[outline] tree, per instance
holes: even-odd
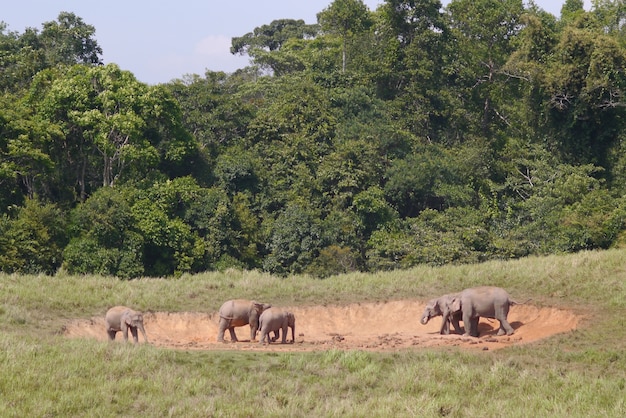
[[[521,18],[521,23],[523,27],[515,40],[515,48],[502,70],[506,74],[517,80],[516,84],[518,88],[515,100],[510,100],[503,103],[507,112],[511,116],[508,120],[510,124],[508,130],[512,129],[519,133],[518,138],[529,139],[534,142],[539,142],[543,137],[545,130],[545,109],[542,103],[544,94],[544,82],[546,74],[546,67],[552,58],[553,51],[559,40],[559,32],[557,20],[554,16],[535,7],[527,11]]]
[[[184,159],[194,151],[193,138],[182,128],[180,108],[163,86],[148,86],[139,82],[129,71],[122,71],[115,63],[104,66],[88,67],[81,65],[72,66],[65,74],[51,73],[40,73],[36,78],[31,89],[30,103],[38,107],[43,116],[62,127],[65,139],[52,145],[52,153],[59,163],[59,168],[75,175],[80,201],[84,200],[89,190],[102,186],[112,186],[128,172],[143,175],[160,166],[168,169],[167,164],[183,164]]]
[[[452,263],[476,263],[484,260],[489,253],[492,238],[487,227],[485,215],[476,209],[459,207],[438,211],[428,209],[424,211],[416,218],[409,218],[393,223],[388,224],[373,233],[369,241],[368,260],[369,267],[374,270],[381,269],[408,268],[419,264],[440,265]]]
[[[254,51],[258,49],[269,51],[276,51],[280,49],[287,40],[294,39],[303,39],[312,38],[317,35],[318,31],[317,25],[307,25],[303,20],[285,19],[273,20],[269,25],[263,25],[256,28],[251,32],[239,37],[232,38],[231,45],[231,54],[247,54],[254,57]]]
[[[347,45],[351,38],[367,30],[372,24],[368,8],[361,0],[334,0],[329,7],[317,14],[318,22],[325,33],[336,34],[342,38],[342,72],[346,72],[347,52]]]
[[[513,50],[514,41],[522,28],[520,19],[524,10],[522,0],[453,0],[447,7],[450,25],[457,43],[457,57],[454,64],[455,68],[457,88],[466,102],[465,108],[474,119],[470,122],[474,133],[486,138],[492,139],[497,136],[498,130],[509,124],[508,115],[504,112],[503,103],[514,94],[507,92],[508,88],[514,87],[515,81],[503,68]]]
[[[626,41],[625,32],[626,28],[624,24],[626,17],[626,2],[623,0],[592,0],[592,13],[596,18],[606,33],[617,38],[622,46]]]
[[[22,36],[14,31],[7,31],[7,27],[6,23],[0,21],[0,89],[4,91],[15,92],[27,87],[35,73],[45,67],[42,48],[39,43],[37,32],[29,27]]]
[[[108,188],[101,188],[95,192],[85,201],[71,211],[69,231],[71,239],[65,248],[63,266],[71,274],[95,274],[112,275],[127,279],[142,276],[146,270],[144,266],[144,248],[145,240],[136,226],[136,220],[131,212],[132,194],[121,188]]]
[[[27,88],[35,74],[42,70],[62,65],[82,64],[87,65],[101,65],[102,61],[100,57],[103,52],[94,37],[96,28],[83,22],[81,18],[72,13],[61,12],[56,21],[45,22],[41,32],[34,28],[27,28],[22,34],[12,31],[6,32],[7,25],[0,21],[0,89],[15,92],[20,89]]]
[[[282,211],[274,223],[268,245],[269,254],[265,259],[263,265],[265,270],[278,275],[297,274],[303,272],[306,267],[311,264],[318,255],[321,247],[321,232],[318,224],[315,220],[317,217],[313,209],[296,204],[291,204]]]
[[[622,127],[621,119],[625,116],[626,77],[623,72],[626,67],[626,53],[613,37],[597,33],[597,21],[590,14],[582,14],[579,19],[564,28],[544,72],[543,83],[543,104],[547,112],[549,133],[548,142],[568,163],[581,164],[591,163],[608,167],[607,156],[612,148],[616,146]]]
[[[561,8],[561,19],[566,22],[568,21],[572,21],[581,15],[585,13],[584,8],[584,0],[566,0]]]
[[[46,61],[49,66],[60,64],[68,65],[77,64],[83,64],[98,65],[102,64],[100,57],[102,54],[102,49],[93,37],[95,34],[95,28],[91,25],[85,24],[82,19],[73,13],[61,12],[58,16],[56,21],[52,21],[44,23],[40,38],[41,43],[45,51]]]
[[[378,57],[376,66],[372,70],[380,98],[393,101],[390,105],[395,119],[399,120],[403,128],[425,140],[437,141],[442,134],[441,129],[449,125],[449,115],[456,105],[449,102],[451,94],[447,93],[446,83],[450,70],[450,33],[441,10],[441,2],[437,0],[387,0],[378,9],[378,19],[374,37],[375,47],[370,53]]]
[[[240,75],[228,75],[222,72],[213,72],[207,71],[204,77],[196,76],[189,76],[181,80],[176,80],[166,85],[180,106],[183,126],[186,130],[192,134],[207,159],[214,159],[225,148],[237,143],[245,136],[248,124],[254,115],[255,108],[250,101],[242,99],[240,91],[248,80]],[[203,169],[206,174],[210,172],[210,167],[201,167],[195,174],[199,178]]]
[[[332,140],[335,134],[336,122],[330,110],[329,100],[324,90],[307,78],[283,77],[273,80],[273,85],[265,98],[265,104],[250,123],[247,133],[245,147],[253,151],[257,161],[254,165],[259,168],[258,176],[261,183],[265,185],[265,193],[258,198],[263,200],[261,207],[272,207],[280,211],[290,199],[302,199],[309,202],[319,199],[319,188],[315,174],[322,160],[332,149]]]
[[[21,205],[25,198],[32,199],[38,196],[44,199],[51,197],[49,193],[51,188],[54,162],[47,152],[51,142],[55,141],[63,136],[59,126],[49,122],[35,114],[23,100],[13,95],[0,96],[0,184],[2,191],[0,197],[1,207],[9,207],[11,203]]]
[[[268,25],[255,28],[253,32],[232,39],[231,54],[246,54],[251,57],[256,69],[269,70],[273,75],[278,76],[302,71],[310,66],[318,52],[314,47],[311,51],[311,42],[318,38],[320,29],[318,24],[307,25],[303,20],[282,19],[273,21]]]
[[[16,208],[12,218],[4,215],[0,219],[0,230],[2,237],[0,241],[0,271],[12,273],[17,272],[25,274],[43,273],[48,274],[54,274],[61,265],[63,249],[67,243],[65,229],[65,215],[55,204],[43,203],[36,199],[27,199],[24,206]]]
[[[246,54],[253,58],[256,65],[273,71],[276,76],[297,69],[302,69],[302,63],[300,59],[290,52],[280,53],[284,45],[295,40],[311,39],[316,36],[319,30],[318,25],[307,25],[303,20],[282,19],[272,21],[269,25],[265,25],[255,28],[253,32],[248,33],[241,37],[232,38],[231,49],[231,54]]]

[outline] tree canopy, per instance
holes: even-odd
[[[251,64],[231,74],[207,71],[154,86],[146,85],[114,63],[103,65],[94,29],[72,13],[61,13],[56,20],[17,34],[0,22],[0,271],[10,272],[104,274],[127,279],[144,276],[173,276],[223,268],[258,269],[281,275],[304,273],[319,277],[348,272],[404,268],[419,264],[465,263],[621,246],[626,236],[626,119],[624,113],[626,50],[623,2],[595,0],[591,11],[585,11],[581,1],[566,1],[558,17],[522,0],[453,0],[444,8],[439,0],[384,0],[377,10],[369,10],[361,0],[335,0],[318,13],[315,25],[292,19],[278,19],[232,39],[231,53],[249,55]]]

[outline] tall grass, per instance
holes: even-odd
[[[278,278],[258,272],[227,271],[170,279],[146,279],[127,281],[95,276],[30,276],[0,275],[0,417],[46,416],[147,416],[198,417],[221,416],[347,416],[555,417],[626,416],[626,327],[626,251],[615,250],[461,266],[428,267],[374,274],[351,274],[319,280],[304,276]],[[503,285],[517,300],[533,299],[533,304],[571,308],[587,316],[581,329],[536,343],[489,352],[465,352],[454,349],[417,349],[391,353],[334,350],[310,353],[213,352],[168,350],[146,345],[101,342],[89,339],[67,339],[59,333],[67,320],[102,315],[110,305],[126,304],[145,311],[215,311],[226,298],[243,297],[289,305],[332,304],[414,298],[423,300],[441,293],[481,284]]]

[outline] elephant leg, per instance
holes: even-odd
[[[111,339],[111,341],[115,340],[115,338],[117,331],[109,330],[107,330],[107,333],[110,341]]]
[[[456,334],[463,334],[463,332],[460,326],[459,320],[459,316],[457,315],[452,315],[452,317],[451,321],[454,328]]]
[[[474,337],[478,337],[479,335],[478,326],[480,317],[475,317],[470,320],[470,325],[471,323],[470,330],[470,335]]]
[[[220,318],[217,340],[219,342],[224,342],[224,334],[228,326],[226,319],[222,318]]]
[[[465,329],[464,336],[471,336],[472,334],[472,320],[470,312],[463,311],[463,320]]]
[[[122,324],[121,329],[125,343],[126,342],[128,341],[128,326],[126,324]]]
[[[498,335],[504,335],[506,332],[506,335],[514,335],[514,330],[508,321],[507,318],[509,311],[509,305],[505,305],[498,309],[497,308],[495,317],[499,320],[500,324],[500,328],[498,331]]]
[[[256,336],[258,329],[258,324],[254,324],[250,323],[250,341],[252,341],[256,340]]]
[[[514,330],[507,320],[506,318],[497,318],[500,322],[500,327],[497,334],[499,336],[506,334],[507,335],[512,335],[514,334]]]
[[[285,323],[282,328],[282,344],[286,344],[287,342],[286,338],[287,338],[288,329],[288,325],[285,321]]]
[[[265,330],[263,329],[260,334],[259,340],[259,344],[264,344],[266,337],[269,345],[270,344],[272,340],[270,337],[269,333]]]
[[[131,335],[132,333],[134,343],[138,343],[138,331],[136,327],[130,327]]]
[[[231,341],[234,342],[238,342],[238,340],[235,332],[234,327],[229,327],[228,329],[231,337]]]
[[[447,316],[445,315],[443,315],[442,322],[440,328],[440,334],[443,335],[448,335],[449,333],[449,320]]]

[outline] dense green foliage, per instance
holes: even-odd
[[[277,274],[307,273],[322,277],[344,272],[404,268],[420,264],[462,263],[619,246],[626,226],[626,159],[625,155],[626,39],[622,26],[625,12],[622,2],[597,1],[590,12],[583,11],[581,2],[567,1],[559,18],[521,0],[453,0],[444,9],[438,0],[386,0],[373,12],[359,0],[336,0],[318,14],[318,25],[287,19],[274,21],[232,40],[232,52],[251,56],[251,65],[232,74],[216,72],[185,76],[162,85],[148,86],[114,64],[102,65],[93,28],[71,13],[61,13],[56,21],[44,23],[41,31],[10,32],[0,22],[0,272],[93,273],[123,277],[162,276],[228,268],[260,269]]]

